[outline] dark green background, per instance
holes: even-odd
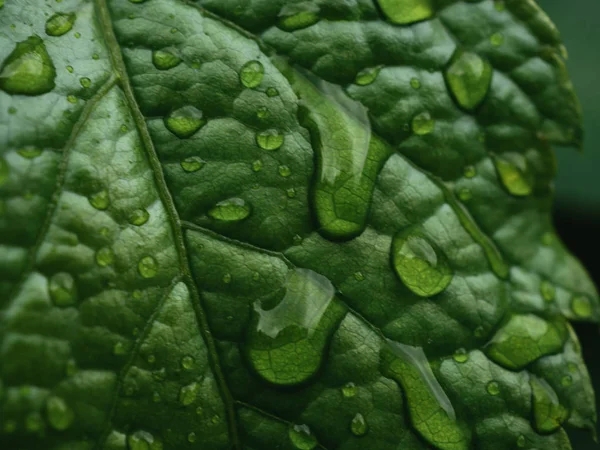
[[[600,250],[600,0],[538,0],[560,29],[569,53],[568,65],[573,82],[581,100],[585,123],[585,137],[583,154],[568,148],[557,148],[559,173],[556,185],[557,199],[556,203],[555,222],[563,239],[575,254],[583,261],[598,286],[600,282],[600,262],[597,257]],[[582,342],[585,358],[594,381],[596,392],[600,393],[600,353],[599,349],[600,333],[597,326],[587,325],[576,327]],[[576,433],[573,437],[573,446],[574,450],[599,449],[598,445],[593,443],[588,435]]]

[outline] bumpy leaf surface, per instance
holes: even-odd
[[[594,395],[571,321],[599,321],[598,294],[584,270],[554,234],[550,217],[555,162],[551,144],[581,144],[580,110],[566,72],[558,31],[532,0],[0,0],[0,448],[22,450],[317,449],[571,449],[564,427],[594,428]]]

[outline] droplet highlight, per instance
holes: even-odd
[[[88,198],[89,203],[96,209],[101,210],[106,210],[110,205],[110,200],[108,192],[106,190],[102,190],[92,195]]]

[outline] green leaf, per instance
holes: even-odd
[[[552,144],[581,145],[580,109],[566,72],[557,30],[533,1],[368,0],[67,0],[48,2],[5,0],[0,11],[0,447],[26,450],[311,449],[462,449],[571,448],[564,426],[595,427],[594,393],[570,322],[600,320],[599,296],[584,269],[555,236],[550,217],[555,166]]]

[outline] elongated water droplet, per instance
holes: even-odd
[[[427,19],[431,17],[434,13],[434,9],[431,0],[377,0],[377,1],[386,17],[393,23],[400,24],[408,24]]]
[[[248,333],[246,354],[253,369],[263,378],[271,383],[279,385],[294,385],[305,381],[316,373],[322,362],[327,342],[345,311],[341,305],[334,301],[335,292],[331,282],[324,277],[309,270],[297,269],[288,273],[285,296],[276,306],[266,309],[261,300],[255,301],[253,324]]]
[[[42,39],[37,36],[32,36],[24,41],[17,43],[15,48],[9,56],[4,61],[0,70],[0,88],[10,94],[35,95],[40,95],[51,91],[55,86],[56,71],[53,63],[47,51]]]
[[[158,272],[158,264],[156,260],[151,256],[145,256],[139,261],[138,266],[138,270],[141,276],[147,279],[152,278],[156,276]]]
[[[46,410],[48,421],[53,428],[60,431],[63,431],[69,428],[73,423],[75,417],[72,410],[61,397],[52,396],[48,398],[46,405]]]
[[[107,247],[103,247],[97,251],[95,257],[97,264],[101,267],[106,267],[114,263],[114,255],[113,250]]]
[[[128,436],[127,439],[128,450],[163,450],[163,445],[161,441],[154,437],[150,432],[140,430]]]
[[[203,168],[206,163],[203,159],[197,156],[186,157],[180,164],[183,170],[189,173],[196,172]]]
[[[24,158],[29,159],[33,159],[39,157],[42,153],[42,149],[34,147],[26,147],[18,150],[17,153]],[[0,161],[0,165],[2,164]],[[1,180],[0,183],[1,185]]]
[[[534,426],[537,431],[541,433],[550,433],[557,430],[568,417],[568,410],[560,404],[557,394],[548,383],[544,380],[531,375],[530,378],[530,384],[532,391],[533,400]]]
[[[279,131],[274,129],[267,130],[257,133],[256,137],[256,141],[259,147],[265,150],[273,151],[279,149],[283,145],[284,141],[284,136]]]
[[[152,53],[152,61],[154,66],[159,70],[168,70],[177,66],[182,62],[181,58],[180,58],[170,51],[168,50],[157,50]]]
[[[365,419],[361,413],[357,413],[352,420],[350,428],[352,433],[356,436],[363,436],[368,432],[368,427]]]
[[[179,400],[182,405],[187,406],[195,402],[198,393],[200,389],[200,385],[195,382],[181,388],[179,395]]]
[[[417,231],[410,230],[400,233],[394,238],[392,246],[392,258],[394,269],[404,284],[413,292],[422,297],[430,297],[443,291],[451,283],[453,276],[453,272],[444,254],[433,244]]]
[[[90,204],[95,208],[99,210],[106,210],[110,205],[110,200],[108,192],[105,190],[103,190],[91,195],[88,199]]]
[[[342,388],[342,393],[344,397],[349,398],[353,397],[357,394],[357,389],[356,385],[352,382],[347,382]]]
[[[371,84],[375,81],[381,70],[383,66],[375,66],[377,67],[367,68],[363,70],[357,74],[355,80],[355,84],[362,86],[365,86]]]
[[[421,136],[427,135],[433,132],[435,128],[435,120],[431,116],[429,112],[423,112],[413,117],[411,124],[412,129],[415,134]]]
[[[240,80],[243,86],[247,88],[253,88],[258,87],[261,83],[264,77],[264,67],[262,63],[258,61],[249,61],[241,68],[240,73]]]
[[[290,3],[283,6],[279,13],[278,27],[286,31],[294,31],[308,27],[318,22],[320,9],[315,3],[307,1],[303,1],[298,3]]]
[[[494,157],[494,161],[497,173],[503,185],[509,193],[515,196],[527,196],[531,194],[533,190],[533,177],[529,172],[527,163],[524,157],[519,154],[512,154],[501,157]]]
[[[206,124],[206,121],[203,117],[203,113],[192,105],[188,105],[174,111],[164,119],[164,121],[166,128],[179,138],[183,139],[188,138],[195,134],[198,130]]]
[[[139,226],[143,225],[148,221],[150,216],[149,212],[145,209],[136,209],[131,213],[129,217],[129,221],[132,225]]]
[[[47,21],[45,27],[46,34],[50,36],[61,36],[71,30],[74,24],[76,19],[76,15],[72,13],[57,13],[50,17]]]
[[[209,210],[208,215],[213,219],[224,222],[238,222],[247,218],[251,212],[251,207],[243,199],[237,198],[231,198],[217,203],[214,207]]]
[[[477,54],[459,49],[455,53],[445,74],[447,83],[455,99],[460,106],[468,110],[472,110],[479,106],[485,97],[491,84],[493,70],[491,65]]]
[[[316,439],[307,425],[294,425],[289,428],[289,432],[288,432],[290,440],[296,449],[301,450],[313,450],[318,444]]]
[[[54,304],[60,307],[65,307],[74,305],[77,298],[77,290],[74,279],[71,274],[64,272],[55,273],[50,279],[49,284],[49,290],[50,296]]]

